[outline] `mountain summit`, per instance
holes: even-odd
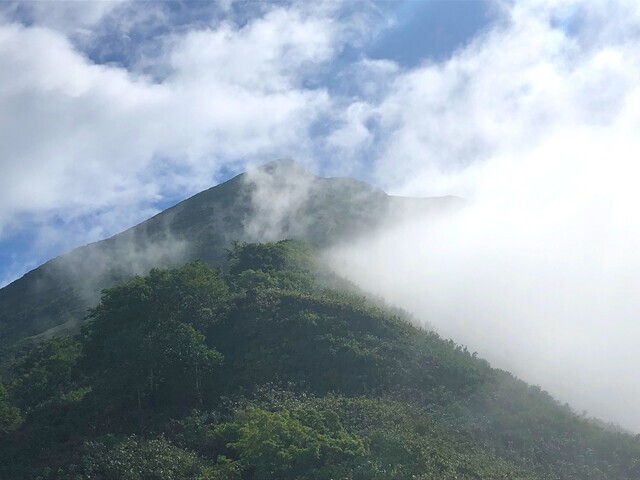
[[[376,229],[387,219],[398,216],[408,210],[429,214],[445,210],[459,203],[452,197],[414,199],[390,196],[381,190],[351,178],[325,178],[314,175],[292,160],[277,160],[246,172],[196,195],[113,237],[81,247],[47,262],[0,290],[0,345],[7,346],[21,339],[69,328],[75,328],[87,309],[98,301],[101,290],[135,274],[145,274],[150,268],[176,266],[199,258],[214,266],[221,265],[227,250],[234,241],[271,241],[289,238],[308,241],[322,246],[349,239]]]

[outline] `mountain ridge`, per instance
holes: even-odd
[[[530,386],[427,327],[430,318],[415,320],[405,312],[369,295],[338,275],[324,259],[322,246],[388,225],[387,219],[417,208],[422,214],[443,213],[460,203],[439,199],[398,199],[364,183],[319,178],[282,161],[229,180],[107,240],[81,248],[30,273],[30,282],[16,282],[24,296],[11,304],[30,322],[12,331],[0,360],[0,477],[16,479],[235,480],[446,480],[450,479],[557,480],[636,480],[640,474],[640,439],[576,414],[568,404],[561,404],[540,387]],[[314,239],[316,244],[292,239],[267,242],[251,241],[282,236]],[[130,277],[139,270],[164,264],[178,267],[158,268]],[[108,286],[93,302],[100,282]],[[6,300],[7,290],[0,292],[0,303]],[[190,261],[208,255],[209,262]]]
[[[213,266],[220,266],[232,241],[269,241],[293,238],[324,246],[374,230],[386,221],[406,210],[423,210],[427,214],[443,211],[460,203],[455,197],[430,197],[419,199],[392,196],[364,182],[345,177],[324,178],[310,173],[294,160],[276,160],[235,176],[220,184],[206,189],[111,237],[82,246],[47,261],[0,290],[0,345],[5,346],[25,338],[41,335],[52,329],[76,328],[88,308],[97,302],[101,290],[133,275],[146,273],[152,267],[174,267],[191,260],[201,259]]]

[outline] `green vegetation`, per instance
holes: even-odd
[[[225,480],[426,479],[640,479],[640,439],[599,426],[554,401],[548,394],[488,365],[462,347],[407,322],[402,314],[371,300],[314,262],[314,248],[297,242],[285,241],[267,244],[234,244],[224,270],[214,270],[199,261],[173,270],[153,270],[146,276],[129,279],[105,291],[78,335],[46,339],[14,362],[0,389],[0,479],[220,479]]]
[[[45,334],[76,334],[86,310],[99,302],[101,290],[154,267],[173,268],[200,259],[213,266],[222,267],[226,261],[226,251],[234,240],[248,240],[247,225],[261,225],[265,222],[263,206],[254,204],[254,186],[249,175],[241,174],[221,184],[199,193],[132,228],[110,238],[81,247],[47,262],[0,290],[0,357],[17,356]],[[425,211],[446,208],[452,199],[411,199],[387,196],[384,192],[352,179],[324,179],[307,172],[294,162],[280,160],[261,167],[256,171],[272,179],[273,185],[307,185],[309,196],[277,228],[280,236],[326,245],[375,228],[395,206],[421,204]],[[250,238],[265,233],[259,227]]]

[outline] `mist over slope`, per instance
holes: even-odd
[[[336,275],[318,254],[318,247],[288,239],[280,242],[234,244],[222,271],[197,261],[172,270],[154,269],[147,275],[134,277],[104,291],[80,334],[46,339],[18,359],[0,386],[0,478],[31,480],[186,480],[452,480],[637,480],[640,473],[640,438],[586,419],[542,390],[491,366],[468,349],[409,322],[403,310],[390,308]]]
[[[554,178],[557,189],[544,180],[549,196],[540,195],[540,183],[519,182],[523,191],[507,196],[504,184],[517,180],[491,165],[488,169],[501,179],[490,183],[494,188],[481,187],[478,196],[461,210],[437,221],[425,222],[417,218],[378,230],[377,234],[328,250],[326,259],[341,273],[363,288],[409,310],[419,319],[426,319],[442,334],[466,345],[496,366],[510,371],[532,383],[542,385],[555,396],[588,413],[617,423],[636,432],[640,431],[640,391],[637,378],[640,301],[637,292],[640,282],[640,259],[632,240],[638,239],[636,220],[623,214],[628,205],[619,205],[603,190],[583,196],[575,194],[576,187]]]
[[[610,204],[562,195],[560,180],[547,188],[548,199],[525,188],[505,203],[506,183],[515,178],[489,162],[478,197],[466,204],[454,197],[420,199],[390,196],[370,185],[348,178],[320,178],[308,172],[293,161],[281,160],[257,168],[201,193],[112,238],[83,247],[46,263],[0,291],[0,334],[4,348],[27,337],[75,331],[88,308],[96,304],[101,290],[133,275],[146,273],[151,267],[174,267],[198,258],[216,267],[222,264],[233,241],[271,241],[295,237],[324,247],[327,263],[364,289],[406,309],[444,335],[464,344],[494,364],[544,388],[579,409],[638,432],[640,421],[635,406],[640,400],[635,374],[638,303],[633,288],[638,285],[636,266],[624,243],[614,249],[611,240],[623,240],[633,223],[607,221]]]
[[[0,335],[4,345],[26,337],[40,334],[50,329],[74,328],[84,316],[87,308],[95,304],[102,289],[132,275],[146,273],[151,267],[168,267],[180,265],[190,260],[201,259],[212,265],[219,265],[226,257],[226,250],[235,241],[266,241],[294,238],[326,246],[341,240],[353,239],[365,232],[370,233],[385,220],[402,218],[401,211],[416,210],[425,215],[458,204],[454,198],[407,199],[389,196],[382,191],[364,183],[348,178],[322,178],[309,173],[292,160],[279,160],[257,168],[198,194],[130,229],[109,239],[84,246],[50,261],[0,290]]]
[[[360,106],[359,114],[346,131],[381,121],[374,148],[367,152],[380,183],[390,192],[410,195],[457,194],[471,201],[470,210],[436,229],[417,220],[399,229],[383,229],[383,234],[345,247],[337,256],[343,272],[363,285],[427,318],[443,332],[531,382],[539,383],[578,407],[640,432],[640,389],[636,369],[640,359],[637,339],[640,335],[640,260],[639,171],[640,129],[639,39],[640,11],[638,1],[538,1],[500,2],[509,9],[508,21],[483,35],[442,63],[427,63],[396,76],[384,98]],[[353,151],[372,145],[370,136],[351,137],[364,139]]]

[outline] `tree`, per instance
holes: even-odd
[[[362,440],[356,436],[345,431],[334,412],[326,410],[305,409],[273,411],[257,408],[252,408],[237,413],[235,421],[221,426],[218,431],[229,438],[228,448],[235,452],[244,471],[250,472],[247,478],[253,478],[257,480],[268,480],[276,478],[283,480],[291,479],[348,478],[348,472],[356,468],[354,462],[366,455],[366,449]]]
[[[107,438],[103,441],[94,441],[85,443],[80,465],[74,465],[63,479],[94,479],[147,480],[184,480],[196,478],[203,468],[203,461],[195,454],[177,447],[162,437],[151,439],[146,439],[133,436],[114,442],[112,438]]]
[[[7,400],[7,395],[5,387],[0,382],[0,439],[10,432],[18,428],[22,422],[19,409],[9,404]]]
[[[60,401],[68,394],[79,387],[82,380],[77,373],[77,363],[81,353],[81,346],[77,339],[70,337],[59,337],[43,341],[17,363],[13,369],[14,380],[11,386],[11,397],[19,407],[25,411],[29,411],[51,401]]]
[[[84,367],[94,379],[98,393],[105,393],[125,407],[135,407],[140,416],[146,408],[187,408],[202,403],[202,381],[204,375],[222,362],[222,355],[205,345],[205,332],[213,326],[226,311],[229,299],[225,281],[202,262],[196,262],[174,270],[152,270],[147,277],[136,277],[104,292],[101,303],[91,312],[89,322],[84,331]]]

